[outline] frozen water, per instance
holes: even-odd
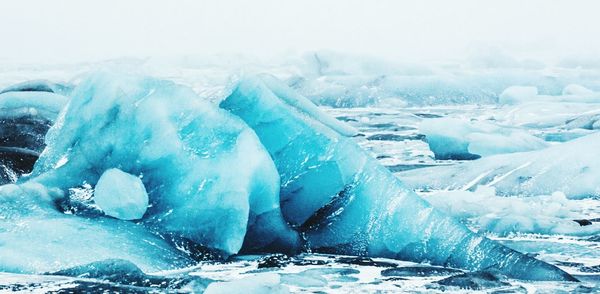
[[[47,120],[54,121],[60,111],[67,102],[68,98],[62,95],[44,92],[7,92],[0,95],[0,116],[4,118],[13,117],[11,118],[26,116],[38,116]]]
[[[71,90],[72,90],[72,86],[58,83],[51,82],[47,80],[31,80],[12,85],[5,88],[0,91],[0,94],[8,92],[46,92],[55,93],[63,95],[68,95]]]
[[[309,114],[298,101],[308,101],[269,75],[242,80],[229,97],[222,102],[220,106],[240,116],[253,128],[273,158],[280,174],[282,185],[281,191],[282,211],[286,220],[301,230],[311,248],[316,251],[342,254],[390,257],[415,261],[424,261],[472,270],[495,266],[508,276],[535,280],[556,279],[572,279],[569,275],[554,267],[502,246],[481,236],[474,234],[465,227],[433,208],[426,202],[405,187],[388,171],[363,152],[352,140],[319,120],[324,114]]]
[[[83,80],[73,92],[71,100],[46,136],[47,147],[36,164],[29,181],[66,190],[87,183],[95,186],[103,172],[115,168],[141,178],[149,197],[150,207],[141,223],[163,235],[184,238],[228,254],[237,253],[242,247],[245,236],[248,240],[245,246],[248,250],[271,246],[276,248],[279,241],[286,249],[297,243],[297,236],[282,219],[279,209],[279,178],[273,163],[255,135],[242,121],[196,96],[191,89],[167,81],[116,74],[98,73]]]
[[[595,92],[580,85],[574,84],[570,84],[565,87],[560,95],[540,95],[536,86],[513,86],[509,87],[502,92],[499,97],[499,102],[502,104],[516,104],[532,102],[563,102],[596,103],[600,102],[600,93]]]
[[[252,276],[250,276],[237,280],[225,282],[217,282],[209,284],[204,293],[209,294],[216,294],[220,293],[227,294],[240,293],[238,294],[249,293],[290,293],[288,287],[281,284],[281,279],[278,274],[270,273],[265,273]]]
[[[62,213],[56,209],[55,201],[62,196],[62,191],[55,189],[50,189],[32,182],[19,185],[12,184],[0,186],[0,205],[1,209],[0,226],[0,271],[24,273],[35,273],[50,272],[100,260],[117,258],[131,261],[145,271],[165,270],[190,264],[191,260],[171,247],[168,243],[135,224],[112,219],[102,218],[88,219]]]
[[[509,153],[542,149],[548,146],[546,142],[522,130],[510,127],[504,127],[483,121],[466,121],[453,118],[436,118],[424,120],[420,125],[419,130],[425,135],[431,151],[435,154],[436,159],[475,159],[483,156],[487,156],[496,154]]]
[[[600,134],[595,133],[571,141],[549,147],[543,150],[491,156],[475,161],[458,165],[430,168],[403,172],[398,175],[408,186],[419,189],[457,189],[468,190],[480,185],[495,187],[497,192],[501,195],[549,195],[558,191],[562,192],[569,198],[577,198],[596,197],[600,195],[600,178],[596,177],[600,170],[600,160],[596,160],[593,155],[600,146]]]
[[[589,215],[587,209],[593,209],[594,201],[584,200],[568,200],[562,192],[556,192],[551,195],[543,195],[527,197],[509,197],[496,195],[494,187],[478,186],[474,192],[457,190],[451,191],[439,191],[423,194],[424,198],[434,206],[460,219],[471,221],[472,226],[480,230],[494,233],[501,236],[505,236],[515,233],[527,233],[552,235],[556,234],[580,236],[588,236],[600,234],[600,224],[596,223],[586,226],[581,226],[573,220],[580,219],[586,217],[594,218],[594,215]]]
[[[126,173],[118,169],[114,168],[105,171],[100,177],[94,189],[94,201],[107,215],[124,220],[130,220],[141,219],[145,213],[148,205],[148,195],[140,178]]]

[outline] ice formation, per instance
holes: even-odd
[[[6,92],[0,95],[0,184],[14,183],[20,175],[30,172],[40,153],[44,148],[44,136],[68,98],[61,95],[43,92]]]
[[[435,154],[436,159],[475,159],[482,156],[523,151],[537,150],[547,147],[548,143],[522,130],[516,128],[504,127],[483,121],[468,121],[452,118],[435,118],[425,120],[419,125],[420,132],[425,135],[431,151]]]
[[[12,85],[1,90],[0,94],[8,92],[47,92],[59,94],[64,95],[68,95],[71,90],[72,90],[72,86],[64,84],[51,82],[47,80],[31,80]]]
[[[576,198],[597,197],[600,193],[600,180],[597,176],[600,171],[600,161],[592,156],[600,147],[600,133],[594,133],[571,141],[549,147],[541,150],[508,154],[495,155],[471,162],[450,166],[434,167],[402,172],[398,174],[401,180],[411,188],[422,189],[435,189],[466,190],[473,189],[478,185],[494,187],[500,195],[549,195],[558,191],[562,192],[570,199]]]
[[[49,189],[37,183],[30,182],[18,185],[12,184],[0,186],[0,272],[34,273],[49,272],[106,259],[117,258],[128,260],[134,263],[143,270],[151,272],[176,268],[191,264],[191,260],[162,239],[152,234],[140,226],[133,223],[107,218],[87,218],[66,214],[56,209],[55,201],[64,195],[57,189]]]
[[[502,104],[517,104],[533,102],[555,102],[588,103],[596,103],[600,102],[600,93],[595,92],[580,85],[574,84],[570,84],[565,87],[560,95],[540,95],[536,86],[513,86],[509,87],[502,92],[499,97],[499,102]]]
[[[253,132],[240,120],[200,98],[190,89],[167,81],[99,72],[87,78],[73,91],[70,101],[46,136],[47,147],[37,162],[29,180],[50,187],[67,189],[87,183],[95,185],[101,174],[110,169],[116,168],[141,178],[148,193],[150,206],[141,223],[163,235],[184,238],[227,254],[238,253],[247,236],[246,248],[276,247],[276,243],[296,242],[297,235],[281,220],[279,208],[279,179],[273,163]]]
[[[144,186],[140,178],[129,174],[115,168],[105,171],[100,177],[94,189],[94,201],[107,215],[124,220],[130,220],[141,219],[145,213],[148,205],[148,195]]]
[[[281,206],[284,218],[300,230],[307,240],[308,246],[318,252],[389,257],[415,261],[428,261],[432,263],[472,270],[496,267],[506,275],[516,278],[539,280],[553,279],[573,280],[569,275],[555,267],[517,252],[469,231],[466,227],[432,207],[426,202],[401,184],[391,173],[367,155],[350,139],[324,122],[325,114],[308,111],[303,107],[307,100],[270,76],[243,79],[230,96],[221,103],[222,107],[239,116],[253,128],[273,159],[281,177]]]
[[[580,236],[590,236],[600,233],[600,224],[595,223],[585,226],[581,226],[573,220],[579,219],[589,214],[584,208],[593,206],[593,201],[585,200],[568,200],[562,192],[556,192],[550,195],[542,195],[527,197],[509,197],[497,195],[494,187],[478,186],[475,191],[464,191],[460,190],[448,191],[440,191],[424,194],[424,198],[435,207],[457,218],[470,222],[475,227],[480,230],[494,233],[500,236],[506,236],[513,233],[527,233],[552,235],[556,234]]]
[[[388,257],[473,270],[493,267],[513,278],[540,280],[575,280],[571,276],[555,267],[508,248],[472,232],[463,225],[434,208],[407,188],[385,168],[367,155],[351,138],[356,130],[326,115],[305,98],[270,76],[243,79],[228,98],[221,103],[223,110],[198,97],[191,89],[167,81],[116,74],[98,73],[85,78],[72,92],[69,101],[46,136],[47,145],[31,173],[16,184],[0,187],[2,206],[8,217],[0,220],[3,249],[0,253],[1,270],[15,272],[48,272],[107,259],[127,259],[146,271],[153,271],[189,264],[190,257],[172,246],[176,239],[184,239],[227,255],[239,252],[274,251],[294,252],[304,246],[316,251],[365,256]],[[56,204],[70,197],[65,191],[83,186],[92,188],[106,214],[126,219],[143,215],[137,223],[98,215],[69,215],[60,211]],[[142,182],[148,197],[148,210],[143,214],[144,201],[134,201],[135,205],[126,208],[117,196],[137,185],[137,193],[141,195],[138,179]]]

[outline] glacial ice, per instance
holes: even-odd
[[[520,129],[508,127],[504,127],[483,121],[465,121],[460,119],[450,118],[437,118],[423,120],[419,127],[421,133],[425,135],[430,149],[434,154],[437,159],[475,159],[483,156],[487,156],[496,154],[509,153],[542,149],[548,146],[548,143]]]
[[[1,90],[0,94],[10,92],[45,92],[54,93],[67,96],[72,89],[71,85],[64,84],[51,82],[47,80],[31,80],[12,85]]]
[[[124,220],[130,220],[141,219],[145,213],[148,205],[148,195],[142,181],[137,177],[124,172],[116,168],[112,168],[105,171],[100,177],[94,189],[94,201],[107,215]]]
[[[499,96],[499,102],[502,104],[517,104],[533,102],[560,102],[583,103],[596,103],[600,102],[600,94],[580,85],[574,84],[570,84],[565,87],[560,95],[540,95],[536,86],[512,86],[505,89]]]
[[[570,199],[600,196],[600,180],[597,176],[600,171],[600,161],[593,156],[600,147],[600,133],[594,133],[586,136],[540,150],[508,154],[495,155],[471,162],[449,166],[432,167],[402,172],[397,175],[409,187],[414,189],[453,190],[468,190],[473,189],[480,185],[494,187],[499,195],[525,195],[529,196],[548,195],[558,191],[562,192]]]
[[[34,273],[51,272],[101,260],[118,258],[131,261],[143,270],[149,272],[171,269],[191,265],[191,260],[160,238],[150,233],[141,226],[128,222],[106,218],[85,218],[63,213],[56,209],[55,201],[62,196],[62,191],[53,188],[49,189],[37,183],[30,182],[18,185],[12,184],[0,186],[0,272]]]
[[[101,72],[85,78],[72,93],[70,101],[46,136],[46,146],[27,181],[65,190],[86,184],[96,185],[102,173],[113,168],[141,178],[149,197],[150,206],[140,223],[167,238],[183,238],[227,254],[237,253],[246,239],[245,248],[249,250],[271,246],[278,249],[278,242],[290,247],[298,241],[297,234],[289,228],[280,216],[279,203],[279,178],[273,163],[252,130],[237,118],[201,99],[191,89],[167,81]]]
[[[364,152],[348,137],[322,123],[323,113],[317,115],[302,108],[307,100],[270,76],[242,79],[231,95],[219,105],[240,117],[252,127],[272,157],[281,177],[281,208],[286,221],[297,227],[306,238],[307,245],[317,252],[388,257],[414,261],[427,261],[436,264],[473,270],[495,267],[510,277],[537,280],[573,280],[569,275],[555,267],[510,249],[470,231],[466,227],[432,207],[428,203],[406,188],[387,170],[378,164]]]
[[[44,136],[68,98],[61,95],[43,92],[7,92],[0,95],[0,184],[14,183],[21,175],[30,172],[40,153],[44,148]]]
[[[592,206],[588,200],[568,200],[562,192],[556,192],[550,195],[541,195],[526,197],[512,197],[500,196],[496,194],[495,187],[478,186],[475,191],[464,191],[460,190],[448,191],[438,191],[424,194],[423,198],[437,208],[461,220],[469,221],[476,228],[482,231],[491,232],[501,236],[505,236],[515,233],[524,233],[552,235],[556,234],[578,236],[588,236],[600,234],[600,224],[595,223],[583,227],[573,221],[588,215],[584,208]]]

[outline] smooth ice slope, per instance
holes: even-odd
[[[277,247],[277,242],[284,242],[287,249],[298,237],[282,220],[279,208],[279,179],[274,165],[253,131],[240,120],[228,113],[197,97],[191,89],[167,81],[116,74],[100,73],[86,77],[72,93],[72,98],[46,137],[48,146],[37,161],[29,181],[65,190],[88,183],[94,186],[103,172],[114,167],[135,176],[140,176],[148,193],[150,207],[141,223],[166,237],[184,238],[207,247],[219,250],[227,254],[238,253],[246,236],[246,249],[254,249],[269,246]]]
[[[37,183],[27,183],[19,185],[9,184],[0,187],[0,249],[0,271],[5,272],[30,273],[40,273],[54,271],[100,260],[115,258],[125,259],[134,263],[143,270],[151,272],[171,269],[188,265],[193,262],[162,239],[148,232],[141,226],[131,223],[103,217],[90,219],[66,214],[56,209],[55,201],[62,196],[62,191],[55,189],[49,189]]]
[[[240,116],[253,128],[273,158],[281,177],[281,193],[282,211],[286,220],[297,226],[306,238],[308,246],[318,252],[328,252],[344,254],[390,257],[414,261],[427,261],[436,264],[473,270],[496,267],[509,277],[538,280],[573,280],[571,276],[555,267],[510,249],[483,237],[472,233],[463,225],[433,208],[426,202],[401,184],[389,171],[365,154],[354,141],[322,123],[325,113],[311,114],[301,107],[307,100],[270,76],[262,76],[242,80],[229,97],[221,103],[222,107]]]
[[[139,177],[134,176],[115,168],[106,171],[101,175],[94,189],[94,201],[107,215],[124,220],[132,220],[142,218],[148,206],[148,195],[142,182]]]
[[[547,147],[548,143],[521,130],[515,128],[503,127],[488,122],[478,121],[474,121],[468,122],[463,120],[451,118],[439,118],[435,119],[427,119],[422,122],[419,127],[421,133],[425,134],[428,143],[431,150],[435,155],[436,159],[474,159],[495,154],[510,153],[522,151],[538,150]]]
[[[72,90],[72,86],[58,83],[51,82],[47,80],[31,80],[12,85],[1,90],[0,94],[8,92],[46,92],[55,93],[63,95],[68,95],[71,90]]]
[[[475,161],[456,165],[426,168],[398,173],[400,179],[411,188],[420,189],[457,189],[468,190],[480,185],[495,187],[497,192],[502,195],[549,195],[558,191],[562,192],[569,198],[580,198],[600,196],[600,180],[597,176],[600,172],[600,161],[596,155],[600,147],[600,133],[595,133],[571,141],[549,147],[542,150],[492,156]]]

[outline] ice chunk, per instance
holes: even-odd
[[[73,92],[69,104],[63,111],[57,123],[51,128],[46,137],[48,146],[37,161],[30,179],[45,186],[66,189],[77,187],[85,183],[96,185],[102,172],[114,167],[130,174],[143,176],[142,181],[148,193],[150,206],[141,223],[167,238],[171,236],[188,240],[230,254],[239,252],[246,236],[245,248],[249,250],[266,247],[290,249],[299,238],[282,219],[279,207],[279,177],[272,161],[252,130],[236,117],[199,98],[191,89],[170,82],[150,78],[104,73],[96,73],[84,79]],[[286,245],[277,247],[278,242]]]
[[[148,195],[144,186],[140,178],[122,171],[116,168],[112,168],[104,172],[100,177],[94,189],[94,201],[107,215],[124,220],[132,220],[142,218],[146,211],[148,204]]]
[[[495,154],[508,153],[541,149],[547,147],[548,143],[522,130],[516,128],[504,127],[481,121],[474,122],[474,121],[469,122],[458,119],[450,118],[437,118],[435,119],[426,119],[420,125],[419,129],[426,136],[430,149],[435,155],[436,159],[474,159]]]
[[[221,102],[221,106],[240,116],[253,128],[273,158],[281,177],[281,192],[282,212],[287,221],[297,226],[306,238],[308,246],[314,251],[353,255],[397,258],[414,261],[428,261],[434,264],[476,270],[494,266],[511,277],[538,280],[558,279],[563,280],[574,280],[571,276],[555,267],[517,252],[469,231],[466,227],[432,207],[425,201],[401,184],[399,180],[365,153],[353,140],[342,135],[319,120],[324,114],[308,116],[298,103],[291,105],[288,100],[305,99],[269,75],[242,79],[228,98]]]
[[[527,86],[512,86],[505,89],[499,96],[499,103],[504,104],[514,104],[528,102],[532,102],[532,100],[537,99],[538,91],[537,87]]]
[[[47,92],[60,94],[64,95],[68,95],[71,90],[73,86],[64,84],[51,82],[47,80],[31,80],[9,86],[0,91],[0,94],[8,92]]]
[[[61,110],[68,100],[65,96],[52,93],[40,92],[8,92],[6,93],[0,94],[0,117],[10,118],[8,117],[37,116],[47,120],[54,121]]]
[[[85,218],[64,214],[56,209],[55,201],[63,195],[62,191],[48,188],[32,182],[19,185],[12,184],[0,186],[0,271],[6,272],[29,273],[51,272],[101,260],[118,258],[131,261],[143,270],[149,272],[171,269],[188,265],[193,261],[174,249],[162,239],[148,232],[141,226],[128,222],[106,218]]]
[[[583,227],[572,220],[587,216],[589,212],[585,212],[585,208],[598,206],[599,202],[591,199],[581,200],[568,200],[562,192],[556,192],[551,195],[543,195],[527,197],[509,197],[496,195],[494,187],[479,186],[474,192],[457,190],[453,191],[440,191],[424,194],[423,197],[435,207],[470,223],[476,228],[502,236],[506,236],[512,233],[553,234],[582,236],[600,234],[600,224],[595,223]]]
[[[472,162],[449,166],[426,168],[402,172],[399,175],[403,182],[413,189],[458,189],[467,190],[480,185],[495,187],[499,195],[549,195],[557,191],[561,191],[569,198],[579,198],[592,197],[600,195],[600,161],[592,156],[600,147],[600,133],[595,133],[541,150],[509,154],[495,155]]]
[[[226,282],[216,282],[209,284],[204,293],[207,294],[217,294],[221,293],[226,294],[234,294],[238,293],[242,294],[249,293],[290,293],[288,287],[284,285],[281,285],[281,279],[278,274],[270,273],[264,273]]]

